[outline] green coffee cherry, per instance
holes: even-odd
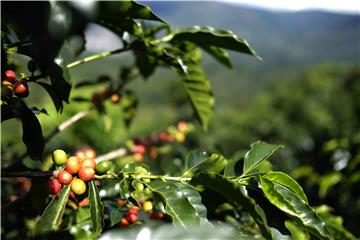
[[[54,151],[52,155],[52,159],[56,165],[60,165],[65,164],[66,160],[67,160],[67,156],[66,152],[60,149],[58,149]]]
[[[132,186],[134,187],[137,192],[142,192],[144,189],[144,185],[140,182],[136,180],[133,180],[132,182]]]
[[[113,164],[111,161],[103,161],[99,162],[96,166],[96,172],[101,175],[102,174],[104,174],[112,168]]]

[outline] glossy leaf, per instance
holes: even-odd
[[[261,232],[265,238],[271,239],[271,231],[267,224],[267,220],[265,215],[263,211],[256,203],[253,199],[248,196],[242,186],[230,180],[223,176],[213,173],[209,173],[207,174],[203,173],[199,173],[193,177],[190,183],[193,185],[202,185],[211,190],[216,192],[220,194],[226,198],[237,207],[242,208],[249,212],[249,213],[260,228]]]
[[[109,203],[106,207],[106,208],[108,212],[110,221],[110,225],[111,227],[118,223],[124,215],[124,211],[123,213],[119,208],[111,205]]]
[[[224,50],[223,49],[218,47],[212,46],[203,45],[202,47],[208,54],[214,58],[220,63],[229,68],[232,68],[232,63],[228,53]]]
[[[207,130],[209,122],[212,117],[215,100],[213,96],[211,84],[210,83],[202,69],[198,65],[192,64],[187,64],[187,74],[182,73],[180,74],[183,84],[194,110],[195,110],[195,114],[199,120],[204,129]]]
[[[63,104],[61,100],[58,96],[54,89],[53,90],[52,86],[47,83],[43,82],[36,81],[36,83],[42,86],[47,92],[51,98],[57,111],[60,112],[62,112],[63,106]]]
[[[190,177],[197,173],[202,172],[214,172],[218,173],[222,171],[229,161],[222,156],[214,153],[209,157],[193,166],[189,169],[183,174],[183,177]]]
[[[49,115],[46,110],[47,109],[42,108],[44,109],[40,109],[36,107],[31,107],[30,110],[35,114],[44,114]]]
[[[205,152],[198,150],[194,150],[192,151],[191,151],[187,154],[185,162],[185,169],[188,169],[201,162],[205,160],[209,157]]]
[[[162,198],[165,203],[166,211],[172,218],[175,225],[179,225],[186,228],[192,224],[198,224],[202,222],[206,221],[206,207],[202,204],[200,195],[196,189],[186,184],[179,182],[155,180],[148,183],[144,183],[154,192],[158,193]]]
[[[35,227],[34,234],[35,235],[37,236],[46,234],[50,232],[58,230],[66,205],[71,189],[71,184],[69,184],[64,186],[62,190],[58,193],[58,195],[54,197],[45,210],[40,219],[37,223]]]
[[[329,239],[333,239],[333,237],[327,228],[323,220],[320,219],[313,208],[312,208],[305,202],[300,198],[293,192],[286,187],[280,184],[261,177],[261,186],[266,198],[274,205],[284,212],[293,217],[299,220],[303,225],[307,227],[316,235],[322,238]]]
[[[103,16],[104,16],[116,18],[130,18],[135,19],[152,20],[154,21],[165,22],[157,16],[152,12],[151,8],[145,5],[140,4],[133,1],[99,1],[101,2],[97,2],[98,16],[96,17]]]
[[[244,158],[244,162],[243,173],[242,175],[247,175],[255,172],[257,167],[259,166],[261,162],[267,159],[273,154],[280,148],[283,146],[281,145],[275,145],[266,143],[264,142],[258,141],[256,142],[251,144],[251,148],[246,154]]]
[[[262,177],[267,179],[273,182],[275,182],[282,185],[287,188],[306,203],[308,203],[307,197],[306,196],[303,190],[299,184],[293,179],[288,175],[282,172],[269,172],[262,176]]]
[[[92,222],[93,230],[95,232],[101,232],[104,225],[104,220],[103,205],[100,198],[99,192],[95,184],[95,181],[90,181],[88,184],[89,189],[88,192],[88,196],[90,204],[90,210]]]
[[[207,26],[202,27],[198,26],[194,26],[194,27],[176,32],[169,36],[165,37],[165,41],[189,41],[194,43],[200,46],[213,46],[217,47],[231,50],[252,55],[260,59],[261,59],[257,54],[254,49],[252,49],[246,40],[239,37],[232,32],[220,29],[215,29],[211,27]]]

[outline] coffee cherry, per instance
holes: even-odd
[[[60,182],[56,179],[55,178],[50,180],[48,185],[50,192],[52,195],[56,195],[62,188],[62,186]]]
[[[90,206],[89,205],[89,200],[87,197],[85,198],[79,202],[79,206],[82,207]]]
[[[112,94],[110,98],[112,103],[116,104],[120,102],[120,96],[117,94],[113,94],[113,96]]]
[[[93,149],[89,148],[84,151],[86,157],[91,159],[95,159],[96,155],[96,153]]]
[[[161,142],[166,142],[170,141],[170,137],[171,138],[168,133],[164,132],[162,132],[158,134],[158,140]]]
[[[67,159],[67,155],[66,152],[60,149],[55,150],[52,154],[52,159],[56,165],[61,165],[65,163]]]
[[[144,189],[144,185],[140,182],[136,180],[133,180],[132,182],[132,186],[134,187],[137,192],[142,192]]]
[[[128,212],[130,213],[126,214],[125,218],[127,218],[125,219],[129,221],[128,222],[132,223],[137,221],[138,220],[138,216],[139,216],[137,212],[136,213],[130,212],[132,213]]]
[[[79,158],[81,160],[85,159],[86,157],[86,155],[84,151],[80,150],[79,150],[75,152],[75,156]]]
[[[186,132],[187,130],[187,126],[186,122],[182,121],[180,121],[177,126],[177,128],[178,128],[180,132]]]
[[[96,163],[95,160],[90,158],[85,158],[87,159],[82,160],[81,165],[81,167],[89,167],[93,169],[97,168],[96,167]]]
[[[144,212],[152,212],[153,208],[153,203],[150,201],[146,201],[143,203],[143,207],[142,207]]]
[[[62,171],[58,174],[57,179],[60,183],[66,185],[70,184],[73,179],[73,176],[68,172],[64,170],[65,171]]]
[[[134,153],[144,154],[146,149],[145,149],[144,145],[135,145],[135,146],[133,150]]]
[[[185,139],[185,134],[182,132],[178,132],[177,134],[176,132],[175,139],[179,142],[183,142]]]
[[[128,213],[139,213],[137,212],[141,209],[138,207],[133,205],[129,207]]]
[[[12,83],[15,83],[16,79],[16,75],[14,71],[10,70],[7,70],[5,73],[7,80]]]
[[[124,217],[120,220],[119,225],[119,226],[124,228],[127,227],[128,227],[129,223],[129,221]]]
[[[76,174],[80,169],[80,162],[78,158],[74,156],[70,157],[69,157],[66,162],[66,169],[69,173],[73,174]]]
[[[138,162],[142,162],[144,159],[144,158],[143,154],[139,153],[134,153],[133,156],[134,161]]]
[[[114,164],[110,161],[103,161],[99,162],[96,166],[96,172],[99,174],[103,174],[107,172],[109,170],[110,170],[113,165]]]
[[[159,220],[163,219],[164,215],[162,212],[152,212],[150,216],[150,219],[154,219]]]
[[[15,89],[14,87],[15,94],[16,96],[21,97],[23,98],[28,96],[29,95],[28,86],[26,82],[22,81],[19,81],[15,83]]]
[[[78,173],[78,174],[80,178],[81,179],[86,182],[86,181],[90,181],[90,180],[94,179],[95,175],[95,170],[93,168],[87,167],[81,167]]]
[[[71,185],[71,189],[75,194],[80,195],[84,194],[86,190],[86,185],[84,181],[80,179],[76,178],[77,179],[74,179]]]
[[[122,199],[120,199],[116,202],[121,206],[125,206],[126,204],[126,200]]]

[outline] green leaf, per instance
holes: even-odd
[[[194,43],[201,47],[206,46],[213,46],[217,47],[231,50],[252,55],[260,59],[261,59],[257,54],[254,49],[252,49],[246,40],[239,37],[230,31],[219,29],[215,29],[211,27],[207,26],[202,27],[198,26],[193,27],[188,29],[181,30],[170,35],[165,37],[163,41],[174,41],[172,42],[181,41],[189,41]]]
[[[281,145],[274,145],[259,141],[256,142],[251,144],[251,148],[246,154],[244,159],[243,176],[247,175],[251,173],[254,173],[256,169],[262,161],[266,160],[280,148],[283,146]]]
[[[306,196],[303,190],[299,184],[293,179],[288,175],[282,172],[269,172],[262,176],[262,177],[267,179],[273,182],[275,182],[282,185],[287,188],[291,191],[298,197],[307,203],[308,203],[307,197]]]
[[[164,21],[157,16],[152,12],[151,8],[145,5],[140,4],[133,1],[99,1],[97,3],[98,15],[97,17],[101,16],[105,16],[115,18],[127,18],[138,19],[158,21],[164,23]]]
[[[129,127],[136,114],[137,107],[138,103],[138,98],[135,94],[135,93],[127,89],[121,97],[121,107],[123,114],[123,119],[126,126]]]
[[[286,227],[290,232],[293,240],[309,240],[310,238],[309,234],[308,234],[296,224],[288,220],[284,222]]]
[[[53,231],[57,231],[61,222],[61,221],[71,189],[71,187],[70,189],[71,183],[69,184],[64,186],[57,196],[54,197],[45,210],[42,215],[40,219],[37,223],[34,230],[34,235],[37,236],[46,234]]]
[[[119,209],[119,207],[115,207],[109,204],[109,205],[106,206],[109,216],[110,221],[110,225],[111,227],[118,223],[124,215],[124,212]]]
[[[89,189],[88,192],[88,196],[90,204],[90,210],[92,222],[93,227],[92,228],[94,232],[101,232],[104,225],[104,220],[103,205],[100,198],[98,189],[97,188],[95,184],[95,181],[90,181],[88,184]]]
[[[261,186],[266,198],[274,205],[284,212],[293,217],[297,219],[313,233],[321,238],[329,239],[333,239],[333,237],[327,228],[324,221],[320,219],[313,208],[312,208],[292,191],[286,187],[280,184],[261,177]]]
[[[330,188],[338,183],[342,180],[342,174],[338,172],[333,172],[331,173],[326,175],[321,178],[319,186],[319,196],[322,198],[324,198]]]
[[[226,198],[232,203],[239,208],[242,208],[249,212],[252,217],[259,227],[261,232],[266,239],[272,239],[271,235],[271,231],[267,224],[267,220],[265,215],[262,209],[257,205],[255,201],[246,194],[242,186],[230,180],[223,176],[219,175],[215,173],[209,173],[207,174],[203,173],[199,173],[193,177],[190,183],[193,185],[202,185],[209,189],[218,193],[222,195]]]
[[[209,156],[204,152],[199,150],[192,150],[187,154],[185,162],[185,169],[188,169],[202,161],[206,160]]]
[[[224,176],[228,177],[232,176],[236,176],[235,166],[239,161],[243,160],[246,153],[246,151],[245,150],[241,150],[237,152],[229,159],[229,160],[228,164],[225,167],[224,172]]]
[[[228,53],[224,50],[221,48],[213,46],[209,46],[206,45],[202,46],[201,46],[205,51],[213,57],[219,62],[225,66],[229,68],[232,68],[232,63]]]
[[[229,161],[222,156],[214,153],[209,157],[193,166],[189,169],[183,174],[183,177],[191,177],[195,174],[201,172],[214,172],[218,173],[222,171]]]
[[[201,203],[201,197],[197,190],[191,186],[180,182],[170,181],[165,182],[160,180],[156,180],[146,183],[144,182],[152,191],[158,193],[162,198],[165,203],[166,207],[166,212],[172,217],[174,225],[179,225],[186,228],[193,224],[198,224],[206,221],[206,210],[205,206]]]
[[[211,84],[210,83],[201,67],[195,64],[186,64],[187,74],[179,73],[182,80],[183,84],[194,110],[197,117],[205,130],[207,130],[209,122],[213,114],[213,111],[215,100],[213,96]]]

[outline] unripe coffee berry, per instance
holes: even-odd
[[[54,178],[55,179],[51,179],[49,182],[48,187],[49,185],[49,190],[51,194],[55,195],[62,189],[62,185],[61,184],[58,180]]]
[[[144,185],[140,182],[136,180],[133,180],[132,182],[132,186],[134,187],[136,191],[140,192],[144,190]]]
[[[94,179],[95,175],[95,170],[93,168],[87,167],[81,167],[78,173],[78,174],[80,178],[81,179],[86,182],[87,181],[92,181],[90,180]]]
[[[84,181],[80,179],[76,178],[77,179],[74,179],[71,185],[71,189],[75,194],[80,195],[84,194],[86,190],[86,185]]]
[[[107,171],[111,169],[112,165],[113,165],[111,161],[102,161],[97,164],[96,165],[96,172],[99,174],[103,174],[107,172]]]
[[[70,173],[65,170],[60,172],[59,173],[57,176],[57,180],[62,184],[66,185],[70,184],[73,179],[73,177]]]
[[[55,150],[52,154],[52,159],[56,165],[61,165],[65,163],[67,159],[67,155],[66,152],[61,149],[59,149]]]
[[[153,203],[150,201],[145,201],[143,204],[143,211],[146,212],[152,212],[153,208]]]

